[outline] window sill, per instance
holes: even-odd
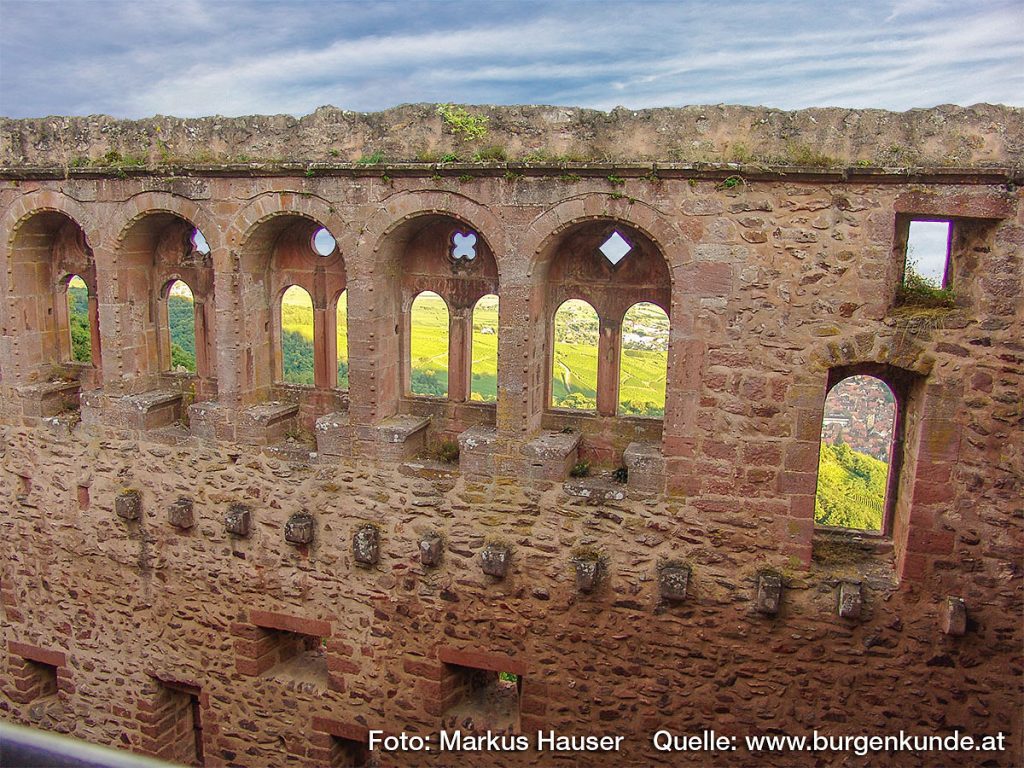
[[[828,565],[851,564],[864,561],[876,561],[880,558],[888,558],[893,552],[893,542],[891,536],[881,533],[815,526],[813,537],[813,561],[819,565]]]

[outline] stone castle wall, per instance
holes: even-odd
[[[658,755],[648,741],[655,730],[726,733],[1008,734],[1005,753],[961,753],[959,764],[1013,766],[1022,757],[1022,361],[1024,220],[1012,154],[999,150],[991,167],[902,170],[675,165],[655,171],[623,165],[338,166],[333,168],[67,167],[52,155],[11,161],[0,183],[0,225],[5,251],[0,369],[0,525],[6,545],[0,565],[0,707],[3,717],[134,750],[197,763],[196,731],[206,765],[327,765],[355,757],[369,728],[425,734],[466,722],[468,669],[521,676],[514,715],[522,731],[626,735],[621,752],[544,755],[544,765],[706,765],[706,754]],[[556,412],[546,406],[551,302],[577,280],[599,297],[615,294],[615,276],[594,277],[584,269],[586,244],[612,226],[626,232],[646,261],[622,292],[642,296],[644,276],[669,275],[650,290],[667,301],[671,322],[666,416],[657,422],[614,415]],[[894,388],[900,417],[885,536],[814,529],[813,502],[822,415],[827,388],[853,372],[877,375]],[[408,397],[402,353],[408,297],[432,280],[455,297],[496,286],[500,298],[498,404]],[[320,323],[338,286],[348,289],[350,389],[282,387],[274,375],[274,298],[283,284],[308,278]],[[953,220],[950,272],[957,306],[919,312],[897,302],[907,224],[916,217]],[[187,270],[203,308],[208,360],[196,378],[167,373],[161,363],[160,285]],[[90,274],[100,355],[93,366],[68,365],[60,350],[60,279],[70,268]],[[479,233],[494,264],[475,276],[439,268],[430,240],[452,226]],[[381,765],[535,765],[537,753],[380,755]],[[336,235],[339,252],[321,263],[301,249],[319,224]],[[794,754],[730,755],[737,765],[793,765]],[[206,262],[181,246],[190,227],[199,227],[212,247]],[[1006,109],[1003,128],[982,133],[986,148],[1020,132],[1019,119]],[[424,458],[445,439],[460,441],[457,464]],[[934,765],[935,755],[873,757],[878,765]],[[36,127],[26,120],[4,131],[29,147]],[[594,461],[594,476],[570,479],[568,469],[581,457]],[[47,140],[71,142],[77,134],[62,127]],[[609,476],[622,463],[630,470],[625,484]]]

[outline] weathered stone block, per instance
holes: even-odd
[[[194,516],[193,503],[192,499],[185,497],[179,497],[179,499],[170,505],[168,512],[168,519],[170,524],[175,527],[182,529],[187,529],[193,527],[194,523]]]
[[[374,565],[379,562],[380,548],[380,532],[377,526],[370,524],[364,524],[358,528],[353,537],[353,555],[356,562],[365,565]]]
[[[491,475],[494,471],[494,453],[497,446],[497,440],[498,434],[496,428],[479,425],[469,428],[458,435],[460,470],[465,474]]]
[[[690,566],[684,563],[671,562],[662,564],[659,568],[658,577],[659,593],[663,600],[678,602],[686,599],[691,572]]]
[[[328,456],[352,456],[353,432],[348,413],[336,412],[324,415],[316,420],[314,430],[318,453]]]
[[[271,401],[247,408],[238,415],[237,439],[241,442],[263,446],[267,446],[284,440],[288,433],[295,429],[299,409],[296,404],[275,401]]]
[[[132,489],[123,489],[115,498],[115,512],[117,516],[125,520],[138,520],[141,516],[142,503],[139,491]]]
[[[594,591],[598,586],[602,578],[603,572],[602,564],[600,558],[587,558],[579,557],[572,560],[575,569],[577,590],[582,593],[588,594]]]
[[[959,597],[951,596],[946,599],[943,607],[942,616],[942,629],[945,634],[953,636],[962,636],[966,633],[967,625],[967,612],[964,600]]]
[[[313,516],[307,513],[295,513],[286,522],[284,529],[284,534],[285,540],[289,543],[299,545],[308,545],[314,540],[315,524]]]
[[[664,490],[666,464],[660,446],[650,443],[634,442],[629,444],[623,453],[623,462],[627,470],[627,485],[630,490],[642,493],[658,493]]]
[[[421,539],[419,543],[420,557],[421,564],[428,567],[433,567],[440,564],[443,552],[443,540],[438,535],[428,535]]]
[[[837,612],[841,618],[857,621],[861,618],[863,606],[863,597],[860,583],[844,582],[839,585]]]
[[[233,504],[229,509],[225,516],[225,529],[229,534],[240,537],[249,537],[251,530],[251,511],[247,506],[240,504]]]
[[[578,462],[578,450],[582,435],[577,433],[545,432],[528,442],[520,450],[525,459],[525,476],[531,479],[554,481],[562,481],[568,476],[570,469]]]
[[[763,571],[758,574],[755,601],[755,607],[758,612],[765,615],[776,615],[780,607],[783,584],[781,575],[772,571]]]
[[[401,462],[406,461],[422,453],[426,448],[427,430],[431,418],[408,415],[398,415],[383,420],[374,428],[374,438],[377,448],[378,456],[381,460]]]
[[[481,552],[481,561],[482,569],[484,573],[498,579],[502,579],[506,578],[511,558],[511,551],[507,546],[495,544],[489,544]]]

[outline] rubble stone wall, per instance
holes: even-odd
[[[0,642],[0,711],[3,717],[150,754],[197,755],[188,733],[198,710],[206,765],[325,765],[358,747],[369,729],[427,734],[449,726],[456,667],[519,674],[520,730],[627,736],[619,753],[391,754],[381,765],[704,765],[707,754],[658,754],[648,740],[657,729],[727,734],[1008,734],[1005,753],[961,753],[961,765],[1014,766],[1022,761],[1024,558],[1022,391],[1024,387],[1024,217],[1012,157],[999,167],[912,171],[683,167],[657,174],[583,163],[561,169],[375,167],[311,173],[192,167],[163,175],[151,169],[4,171],[0,186],[3,312],[0,340]],[[671,326],[666,412],[663,421],[557,412],[546,407],[548,268],[563,244],[600,225],[636,234],[669,268]],[[500,296],[498,404],[409,398],[402,389],[403,274],[419,261],[417,235],[446,220],[479,233],[493,256]],[[813,508],[821,420],[828,383],[853,373],[872,373],[892,384],[901,417],[886,536],[815,530]],[[284,387],[273,382],[272,291],[277,263],[302,273],[296,237],[314,224],[330,228],[339,250],[326,271],[310,260],[315,311],[327,311],[325,280],[344,280],[349,294],[350,389]],[[167,239],[183,222],[201,229],[212,249],[203,269],[210,369],[197,380],[160,370],[157,283],[180,267]],[[898,303],[907,222],[917,217],[952,220],[951,272],[956,307],[925,312]],[[92,366],[68,366],[54,349],[57,266],[69,248],[94,264],[100,359]],[[736,765],[793,765],[790,753],[749,755],[730,755]],[[934,755],[882,754],[872,765],[934,765]],[[428,457],[442,440],[462,446],[455,464]],[[567,477],[578,458],[593,459],[592,477]],[[769,592],[776,576],[783,586],[777,613]],[[609,475],[622,463],[630,469],[624,484]]]

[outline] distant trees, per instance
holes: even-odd
[[[68,307],[68,316],[72,350],[71,359],[75,362],[91,363],[91,329],[88,314],[88,290],[84,283],[75,284],[81,280],[76,278],[67,287]]]
[[[195,342],[195,318],[194,301],[184,296],[171,294],[168,298],[168,322],[171,341],[171,369],[183,368],[192,373],[196,372]]]

